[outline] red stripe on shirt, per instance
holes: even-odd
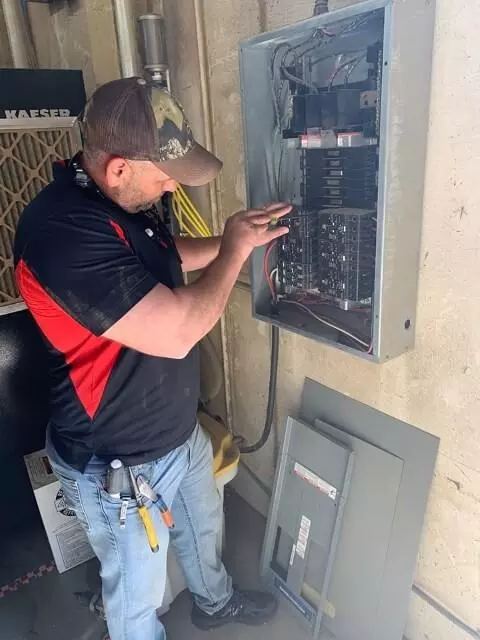
[[[113,228],[119,237],[124,243],[126,246],[130,248],[130,245],[127,239],[124,231],[122,227],[116,222],[110,219],[109,220],[110,224]]]
[[[16,271],[17,284],[24,300],[41,330],[53,347],[62,353],[69,368],[69,374],[78,397],[88,416],[92,419],[99,408],[104,392],[122,346],[105,338],[96,336],[69,315],[51,296],[41,285],[23,260],[18,263]]]

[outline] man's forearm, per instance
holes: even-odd
[[[221,237],[202,238],[191,238],[175,237],[176,246],[182,260],[182,268],[184,272],[189,272],[203,269],[209,265],[218,255],[221,242]]]
[[[183,358],[215,325],[224,311],[228,299],[245,261],[255,247],[264,246],[289,232],[285,226],[269,228],[272,217],[276,220],[291,210],[290,205],[278,204],[267,207],[263,210],[252,210],[239,212],[228,218],[218,255],[194,283],[171,290],[163,284],[157,284],[121,318],[105,331],[103,337],[150,355],[169,358]]]
[[[221,249],[218,256],[195,282],[187,286],[175,289],[174,293],[182,310],[183,323],[180,330],[188,351],[213,328],[220,318],[225,308],[230,294],[236,282],[246,259],[238,252],[231,254]]]

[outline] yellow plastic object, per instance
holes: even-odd
[[[137,509],[144,526],[150,548],[154,553],[158,552],[159,548],[159,544],[153,522],[147,509],[145,506],[138,506]]]
[[[224,476],[229,476],[232,478],[236,475],[240,458],[240,452],[233,440],[232,434],[228,432],[225,426],[215,420],[207,414],[200,412],[198,416],[199,422],[209,435],[212,441],[214,460],[213,466],[216,479],[222,478]]]

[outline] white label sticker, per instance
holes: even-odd
[[[290,566],[292,566],[293,565],[296,551],[296,545],[294,544],[293,543],[292,548],[290,560]]]
[[[294,468],[294,473],[300,478],[304,480],[317,489],[328,496],[331,500],[336,500],[337,494],[337,489],[333,486],[309,470],[298,463],[295,463]]]
[[[296,553],[303,559],[305,558],[310,531],[311,525],[311,520],[305,516],[302,516],[300,526],[296,547]]]

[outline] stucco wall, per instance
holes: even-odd
[[[282,335],[276,429],[281,434],[286,414],[296,412],[305,375],[440,437],[441,445],[418,563],[417,580],[475,627],[480,627],[480,535],[480,433],[478,425],[480,388],[478,313],[480,287],[477,276],[480,234],[477,142],[480,136],[478,115],[480,66],[476,39],[480,23],[480,5],[463,0],[438,0],[424,217],[416,350],[383,366],[373,365],[283,331]],[[237,36],[254,31],[255,2],[243,12],[244,2],[218,12],[218,3],[210,2],[207,11],[211,25],[213,79],[212,96],[216,121],[216,145],[227,159],[222,181],[222,201],[226,212],[241,206],[243,199],[243,171],[241,155],[231,154],[230,149],[241,150],[241,128],[238,111],[239,97],[235,50]],[[253,440],[262,427],[265,411],[268,368],[268,327],[251,319],[249,292],[235,290],[229,309],[231,374],[235,428]],[[413,596],[407,636],[413,639],[442,640],[467,637]],[[269,29],[309,15],[312,3],[267,2],[257,14]],[[266,483],[272,483],[274,438],[264,450],[248,458],[248,463]],[[243,472],[236,485],[246,498],[264,510],[267,500]]]
[[[480,32],[480,5],[470,0],[437,0],[437,13],[419,297],[416,350],[385,365],[373,365],[282,331],[277,414],[274,437],[262,451],[248,458],[248,462],[266,484],[272,483],[274,451],[280,440],[286,414],[296,412],[305,375],[375,407],[441,437],[441,444],[417,569],[417,580],[476,629],[480,627],[480,435],[478,426],[480,367],[478,319],[480,312],[480,283],[476,274],[480,244],[480,222],[476,205],[480,195],[478,168],[480,69],[477,40]],[[237,49],[239,39],[310,16],[313,1],[262,0],[202,1],[205,32],[206,75],[215,149],[226,163],[215,193],[220,218],[244,206],[245,195]],[[84,67],[88,91],[102,81],[119,75],[110,3],[103,0],[79,0],[74,9],[63,8],[56,18],[45,5],[30,5],[36,16],[37,47],[43,65]],[[253,441],[263,426],[268,378],[269,327],[251,319],[249,293],[237,287],[232,297],[225,320],[234,429]],[[175,86],[202,137],[205,117],[200,96],[198,38],[192,0],[167,0],[167,11],[172,21],[171,44]],[[410,640],[460,640],[469,637],[413,596],[406,634]],[[266,510],[267,498],[242,471],[235,486],[257,509]],[[351,3],[347,0],[331,0],[331,9]]]

